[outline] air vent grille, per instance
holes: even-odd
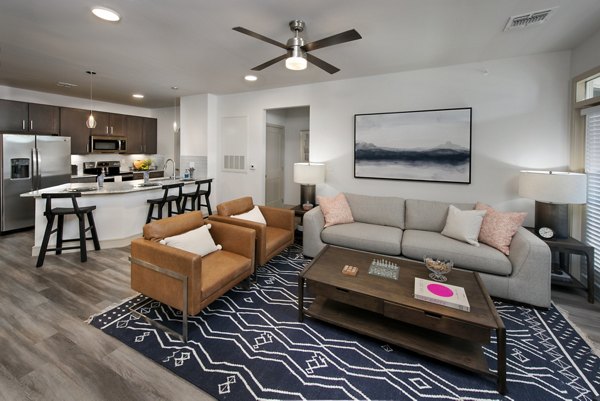
[[[554,9],[548,9],[510,17],[503,31],[517,30],[524,29],[532,26],[536,26],[541,24],[548,20],[548,19],[554,11]]]

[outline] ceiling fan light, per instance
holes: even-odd
[[[303,70],[307,68],[307,61],[305,58],[301,57],[290,57],[286,59],[286,68],[292,70]]]

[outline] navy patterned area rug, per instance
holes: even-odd
[[[500,396],[492,379],[450,366],[385,343],[308,318],[299,324],[297,308],[297,274],[309,262],[303,258],[300,247],[293,245],[259,271],[257,282],[249,291],[234,289],[213,303],[199,315],[190,319],[190,340],[185,344],[162,331],[155,329],[129,311],[129,307],[141,303],[139,310],[180,332],[181,313],[141,295],[91,319],[91,324],[114,337],[220,400],[540,400],[597,400],[600,387],[600,360],[554,306],[544,311],[499,302],[495,303],[507,329],[507,395]],[[495,338],[484,350],[491,369],[495,369]]]

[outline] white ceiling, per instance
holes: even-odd
[[[178,86],[177,96],[205,93],[223,94],[342,79],[545,52],[572,49],[596,31],[600,20],[600,1],[594,0],[225,0],[0,0],[0,85],[80,97],[89,97],[89,78],[84,71],[92,69],[98,72],[94,80],[94,99],[150,108],[167,107],[173,104],[174,92],[170,87]],[[287,23],[293,19],[303,19],[307,24],[303,37],[309,42],[354,28],[364,39],[314,51],[312,54],[342,69],[333,76],[310,64],[307,70],[295,72],[285,69],[284,62],[280,62],[257,73],[258,81],[250,84],[242,79],[253,67],[282,54],[282,49],[232,30],[236,26],[241,26],[284,43],[292,35]],[[540,26],[519,31],[503,32],[508,17],[557,6],[551,18]],[[112,8],[121,14],[122,20],[117,23],[102,22],[89,12],[96,5]],[[80,85],[70,89],[56,86],[58,80]],[[133,100],[130,95],[136,92],[144,93],[145,100]]]

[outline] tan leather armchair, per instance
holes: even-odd
[[[235,225],[254,229],[256,232],[256,254],[255,259],[257,266],[263,265],[287,247],[292,244],[294,240],[295,222],[295,216],[293,210],[262,206],[258,206],[267,223],[266,225],[250,221],[238,219],[230,217],[232,215],[238,215],[249,211],[254,208],[254,203],[251,196],[241,198],[221,203],[217,207],[217,215],[212,215],[207,218],[211,221],[219,221]]]
[[[200,210],[155,221],[145,225],[143,229],[143,238],[133,240],[131,244],[131,288],[147,296],[179,310],[183,311],[183,337],[178,333],[173,333],[187,340],[187,316],[197,314],[208,305],[235,286],[245,281],[247,289],[249,284],[249,276],[254,272],[255,238],[255,231],[251,229],[227,224],[215,221],[211,223],[210,233],[216,244],[220,244],[222,248],[203,257],[187,251],[158,243],[163,238],[181,234],[204,225],[205,221]],[[168,331],[173,331],[143,316],[152,324]]]

